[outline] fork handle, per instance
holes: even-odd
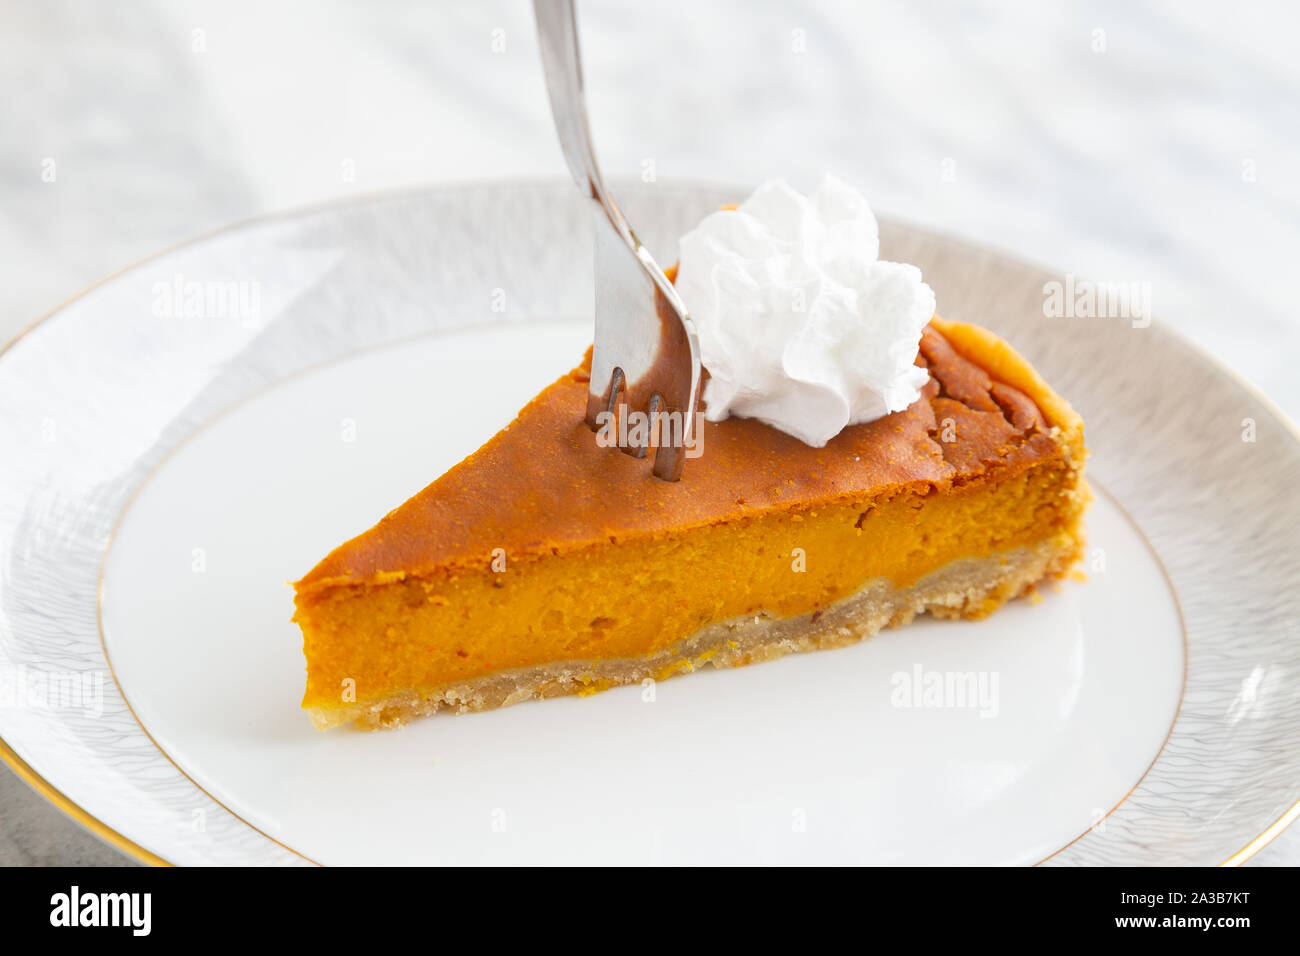
[[[580,187],[589,187],[590,198],[597,199],[605,193],[594,154],[586,112],[574,0],[533,0],[541,54],[550,103],[559,139],[571,175]]]
[[[642,248],[618,206],[606,189],[595,156],[586,109],[574,0],[534,0],[541,56],[553,116],[561,146],[572,177],[632,252],[642,258]],[[661,272],[656,265],[653,271]]]
[[[619,207],[605,187],[595,155],[587,116],[574,0],[533,0],[540,51],[553,117],[565,159],[574,180],[594,204],[597,230],[606,221],[640,263],[643,269],[680,318],[685,321],[687,311],[675,288],[633,231]]]

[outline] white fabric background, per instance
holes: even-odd
[[[828,170],[863,188],[878,212],[988,243],[1063,271],[1102,281],[1151,283],[1153,310],[1254,382],[1294,418],[1300,418],[1296,379],[1300,334],[1291,284],[1300,263],[1300,6],[1283,3],[1001,3],[661,0],[654,4],[585,0],[580,9],[592,123],[607,176],[643,175],[749,183],[780,175],[807,190]],[[348,195],[431,182],[567,175],[550,124],[528,3],[516,0],[446,2],[96,2],[7,0],[0,13],[0,342],[98,278],[170,243],[249,216]],[[0,862],[113,859],[7,774],[0,778]],[[1300,864],[1300,833],[1286,833],[1258,861]]]

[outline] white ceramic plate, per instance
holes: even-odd
[[[539,389],[576,362],[591,333],[589,241],[578,198],[567,185],[502,185],[413,193],[256,222],[165,253],[93,289],[40,324],[0,357],[0,728],[6,759],[78,819],[137,856],[181,863],[796,862],[1021,863],[1216,863],[1247,857],[1294,816],[1300,781],[1300,546],[1300,440],[1281,414],[1165,329],[1113,319],[1044,319],[1042,273],[988,251],[898,225],[885,230],[885,254],[921,265],[946,315],[987,325],[1012,340],[1083,413],[1093,457],[1088,575],[977,623],[922,621],[851,648],[677,680],[459,718],[436,717],[390,733],[316,732],[298,706],[305,673],[287,582],[477,447]],[[662,261],[673,259],[675,237],[736,191],[642,186],[621,189],[631,219]]]

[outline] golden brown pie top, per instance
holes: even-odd
[[[681,481],[670,483],[652,477],[649,463],[598,445],[584,421],[589,360],[543,391],[515,420],[480,449],[381,520],[376,527],[334,549],[297,586],[301,594],[333,586],[383,580],[449,566],[482,567],[499,547],[513,560],[532,555],[569,552],[599,542],[636,540],[779,510],[813,510],[830,500],[876,498],[906,489],[941,492],[994,469],[1021,469],[1044,457],[1061,454],[1061,445],[1047,434],[1051,425],[1077,431],[1077,416],[1048,390],[1020,357],[984,330],[936,319],[925,331],[917,361],[932,373],[920,399],[904,411],[848,428],[819,449],[755,420],[734,418],[703,425],[703,457],[687,461]],[[978,345],[982,365],[973,364],[949,340]],[[994,380],[982,364],[1021,386]]]

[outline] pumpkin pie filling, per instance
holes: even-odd
[[[925,330],[916,362],[931,372],[920,398],[905,410],[843,431],[820,449],[750,418],[702,424],[703,457],[688,462],[680,482],[658,481],[643,461],[598,446],[582,419],[587,389],[587,361],[541,392],[504,431],[363,534],[340,546],[296,584],[296,621],[303,630],[308,682],[303,703],[317,726],[389,727],[441,709],[461,712],[675,676],[703,665],[739,666],[799,651],[844,646],[922,613],[975,619],[1069,569],[1081,554],[1086,493],[1082,420],[1009,345],[982,328],[935,318]]]

